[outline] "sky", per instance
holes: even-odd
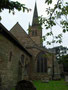
[[[0,16],[2,17],[2,20],[0,21],[9,31],[18,21],[19,23],[26,32],[27,32],[29,24],[29,23],[32,24],[33,13],[35,4],[36,1],[37,5],[38,13],[39,16],[44,15],[42,16],[47,17],[46,8],[48,8],[48,6],[49,5],[45,4],[45,0],[10,0],[13,1],[19,1],[21,3],[25,4],[25,6],[31,9],[32,9],[28,14],[27,11],[24,13],[21,11],[19,11],[15,10],[15,14],[14,16],[11,12],[10,15],[8,10],[4,10],[1,14],[0,12]],[[68,47],[68,41],[67,36],[68,38],[68,33],[64,34],[63,35],[63,40],[62,44],[54,44],[54,47],[55,46],[60,45],[62,45]],[[58,26],[54,27],[53,26],[53,30],[55,35],[59,33],[61,33],[61,28]],[[48,48],[49,48],[53,47],[53,45],[48,45],[47,46],[46,41],[44,41],[43,45],[47,47]],[[53,6],[56,2],[58,0],[52,0],[54,1],[50,7],[54,7]],[[43,28],[43,35],[45,35],[47,31],[46,31],[44,27]],[[51,39],[52,38],[48,38],[49,42]]]

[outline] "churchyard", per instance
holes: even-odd
[[[64,80],[61,80],[57,81],[51,81],[47,83],[44,83],[40,81],[35,81],[33,82],[37,90],[68,90],[68,82],[67,84]]]
[[[48,81],[50,82],[46,83],[39,81],[33,81],[33,83],[36,88],[36,90],[68,90],[68,83],[67,82],[63,80],[55,81],[51,80],[53,81]],[[16,90],[14,88],[11,90]]]

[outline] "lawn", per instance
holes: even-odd
[[[38,90],[68,90],[68,86],[65,82],[64,80],[59,80],[61,81],[51,81],[48,83],[44,83],[40,81],[33,81],[34,84],[37,89]]]

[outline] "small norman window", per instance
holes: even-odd
[[[10,62],[12,58],[12,51],[10,51],[9,60]]]
[[[24,64],[24,55],[21,55],[21,63]]]

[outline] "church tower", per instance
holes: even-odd
[[[42,46],[42,32],[41,23],[40,25],[38,17],[37,6],[35,2],[35,4],[34,11],[32,23],[32,26],[29,25],[29,30],[30,28],[29,33],[29,35],[31,38],[37,45]]]

